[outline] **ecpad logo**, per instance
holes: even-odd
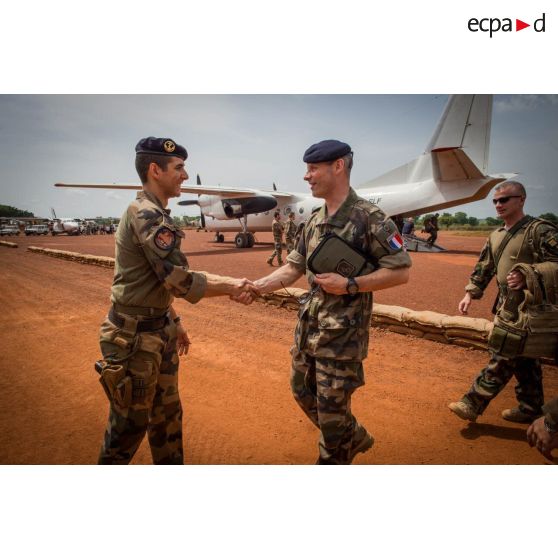
[[[513,32],[514,30],[511,18],[484,18],[480,19],[472,18],[468,22],[468,29],[472,32],[488,32],[491,39],[493,34],[500,31],[505,32]],[[533,24],[533,28],[535,32],[545,32],[545,13],[543,13],[541,18],[535,20]],[[532,25],[519,19],[515,19],[515,31],[520,31],[528,27]]]

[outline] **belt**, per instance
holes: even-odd
[[[142,320],[137,322],[136,328],[136,332],[153,332],[164,328],[169,323],[167,314],[162,317]],[[108,318],[113,324],[120,328],[124,328],[125,326],[126,320],[117,313],[113,307],[111,307],[108,314]]]
[[[167,308],[162,309],[149,307],[130,306],[126,306],[118,303],[113,303],[112,306],[116,312],[133,316],[140,316],[155,317],[159,318],[165,316],[168,310]]]

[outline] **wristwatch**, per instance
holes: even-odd
[[[357,283],[354,278],[350,277],[349,279],[348,277],[346,289],[349,295],[357,295],[359,291],[359,287]]]

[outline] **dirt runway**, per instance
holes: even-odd
[[[108,412],[108,404],[92,366],[99,355],[97,330],[108,309],[112,270],[77,264],[27,252],[24,247],[34,245],[98,255],[114,256],[113,236],[81,237],[9,238],[20,245],[17,250],[0,247],[0,286],[2,351],[0,357],[0,464],[88,464],[95,463]],[[247,308],[220,297],[191,305],[179,299],[175,303],[193,342],[189,355],[180,362],[180,391],[184,412],[185,463],[192,464],[311,464],[317,457],[317,432],[294,403],[289,388],[289,354],[296,313],[255,303]],[[353,412],[376,438],[374,449],[354,460],[359,464],[542,464],[545,460],[525,442],[526,426],[509,423],[500,418],[500,411],[515,404],[513,380],[474,426],[461,421],[447,410],[447,403],[459,398],[488,358],[485,353],[371,329],[371,352],[365,362],[366,384],[353,397]],[[414,254],[411,280],[407,285],[376,294],[376,302],[454,314],[484,239],[440,234],[439,242],[451,251],[443,254]],[[258,242],[252,250],[237,250],[231,242],[213,244],[211,233],[188,231],[183,246],[192,268],[235,276],[258,277],[271,270],[264,260],[272,250],[271,233],[258,234]],[[471,316],[488,318],[496,290],[492,284],[483,300],[473,303]],[[558,376],[554,367],[545,367],[546,399],[558,396]],[[132,462],[140,464],[152,463],[145,440]],[[306,287],[303,279],[296,286]]]

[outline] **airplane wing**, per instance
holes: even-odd
[[[294,199],[297,195],[286,192],[272,191],[262,191],[246,188],[236,188],[202,185],[181,186],[181,192],[186,193],[212,195],[222,196],[253,197],[263,194],[269,195],[283,200]],[[55,187],[61,187],[91,189],[136,190],[142,190],[142,185],[118,184],[88,184],[56,183]]]

